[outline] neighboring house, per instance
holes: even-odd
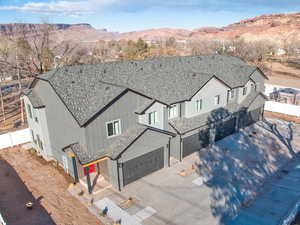
[[[265,105],[265,110],[268,111],[299,117],[300,115],[300,84],[299,79],[286,77],[287,78],[272,76],[265,82],[265,95],[268,96],[268,100]]]
[[[284,103],[296,105],[300,105],[300,84],[299,79],[297,80],[290,80],[286,78],[285,79],[278,77],[280,78],[273,78],[271,77],[267,82],[265,85],[265,95],[268,96],[271,101],[281,102]]]
[[[115,187],[120,190],[126,185],[146,175],[162,168],[170,166],[170,158],[173,157],[179,160],[235,132],[240,128],[247,126],[261,119],[265,100],[263,93],[265,76],[258,68],[247,65],[239,59],[231,56],[211,55],[149,59],[141,61],[113,62],[91,65],[84,65],[58,68],[37,77],[26,92],[24,98],[29,124],[36,149],[48,159],[56,159],[77,182],[86,178],[90,193],[92,191],[91,180],[94,174],[98,173]]]

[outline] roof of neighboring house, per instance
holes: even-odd
[[[38,96],[33,89],[24,89],[22,93],[28,97],[34,109],[35,108],[41,108],[45,106],[41,99]]]
[[[217,120],[223,119],[229,116],[233,113],[234,113],[239,109],[248,108],[251,104],[257,97],[257,96],[262,95],[265,99],[265,96],[261,93],[255,92],[251,92],[243,101],[241,104],[233,103],[235,104],[228,104],[226,107],[217,109],[210,112],[189,118],[184,118],[186,117],[174,119],[169,121],[169,123],[178,133],[183,134],[184,134],[190,131],[201,127],[209,124]]]
[[[221,55],[203,55],[199,56],[184,56],[177,57],[149,59],[138,61],[112,62],[90,65],[83,65],[58,68],[42,75],[38,76],[39,79],[47,80],[51,85],[81,126],[88,122],[93,116],[101,110],[113,100],[122,94],[125,90],[129,89],[166,104],[172,104],[190,99],[194,94],[214,76],[221,80],[228,86],[232,88],[245,85],[252,74],[258,68],[248,65],[236,57]]]
[[[148,130],[152,130],[154,131],[163,133],[167,135],[174,136],[175,134],[165,131],[154,128],[140,124],[136,124],[128,129],[122,134],[114,138],[115,140],[112,144],[105,148],[93,153],[89,152],[78,143],[75,143],[68,146],[64,148],[64,151],[67,151],[69,149],[76,155],[82,165],[87,164],[104,157],[108,157],[112,159],[114,159],[118,158],[120,154],[124,151],[139,138],[142,134]]]

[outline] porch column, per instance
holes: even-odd
[[[87,181],[87,183],[89,194],[93,193],[92,192],[92,187],[90,177],[89,170],[89,166],[88,166],[84,168],[85,170]]]
[[[79,179],[77,167],[75,155],[73,158],[72,156],[72,160],[74,175],[75,183],[78,183],[79,181]]]

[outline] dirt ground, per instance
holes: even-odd
[[[20,147],[10,148],[11,149],[0,150],[0,209],[9,225],[65,225],[103,225],[94,215],[89,212],[87,208],[71,195],[67,189],[71,183],[71,179],[63,173],[62,169],[57,168],[50,163],[37,156],[36,153],[25,150]],[[34,202],[34,208],[31,210],[26,209],[24,204],[28,201]]]
[[[267,117],[271,118],[275,118],[287,121],[289,122],[300,123],[300,118],[295,116],[292,116],[284,114],[268,111],[264,111],[264,116]]]

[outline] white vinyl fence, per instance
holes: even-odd
[[[31,129],[28,128],[24,129],[7,133],[0,135],[0,149],[11,147],[31,141],[31,137],[30,130]]]
[[[264,110],[280,113],[290,115],[300,117],[300,106],[283,103],[272,101],[266,101],[265,104]]]

